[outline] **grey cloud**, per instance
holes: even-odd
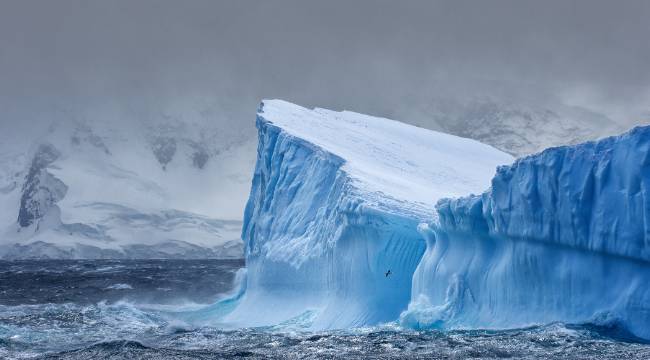
[[[0,5],[0,105],[19,113],[23,110],[59,107],[100,109],[104,111],[150,111],[174,104],[181,106],[216,106],[233,126],[249,127],[256,104],[261,98],[283,98],[307,105],[350,109],[391,117],[409,116],[406,107],[427,101],[437,95],[465,96],[473,92],[500,92],[538,97],[558,96],[616,114],[629,123],[641,120],[633,115],[650,109],[650,3],[646,1],[415,1],[290,1],[124,0],[102,1],[62,0],[1,0]],[[11,116],[0,118],[3,127]]]

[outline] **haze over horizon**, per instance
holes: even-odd
[[[80,117],[101,118],[113,121],[170,116],[190,117],[202,112],[225,127],[251,133],[255,109],[261,98],[282,98],[302,105],[352,110],[402,120],[417,120],[428,115],[418,110],[436,97],[465,98],[488,94],[516,102],[521,98],[540,103],[549,101],[581,106],[605,115],[627,127],[650,120],[650,21],[650,3],[646,1],[561,1],[541,2],[504,0],[489,2],[461,1],[330,1],[326,2],[280,1],[130,1],[20,1],[4,0],[0,6],[0,125],[5,128],[19,124],[31,128],[42,120],[48,122],[56,109]]]

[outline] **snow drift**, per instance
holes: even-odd
[[[577,145],[549,149],[539,154],[517,160],[513,165],[499,168],[489,191],[477,196],[438,201],[436,220],[421,229],[427,240],[427,249],[413,279],[413,298],[408,310],[401,315],[402,323],[419,328],[428,327],[509,328],[556,321],[602,323],[609,326],[622,326],[637,336],[650,339],[650,204],[650,127],[639,127],[623,135]]]
[[[425,241],[417,230],[418,224],[434,217],[434,203],[441,198],[481,191],[487,187],[497,165],[512,162],[511,156],[475,141],[422,129],[389,120],[348,112],[337,112],[321,109],[310,110],[282,101],[263,101],[258,112],[257,125],[259,132],[257,160],[250,197],[245,212],[242,237],[245,242],[247,273],[246,292],[237,308],[227,317],[229,322],[250,326],[295,322],[314,328],[336,328],[373,324],[396,319],[409,303],[413,273],[425,250]]]

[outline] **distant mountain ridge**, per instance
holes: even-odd
[[[254,144],[246,139],[220,134],[219,129],[207,125],[189,127],[181,122],[168,122],[163,125],[138,125],[125,128],[113,128],[102,124],[71,121],[55,124],[42,136],[33,135],[32,139],[24,139],[22,146],[9,138],[0,143],[0,258],[14,259],[23,258],[240,258],[243,252],[240,237],[242,206],[249,187],[248,169],[252,167]]]
[[[414,122],[419,126],[436,129],[460,136],[474,139],[485,143],[516,156],[528,155],[552,146],[568,145],[621,133],[626,129],[604,115],[579,107],[556,103],[548,105],[540,105],[524,102],[506,101],[488,97],[478,97],[465,101],[451,99],[435,99],[422,111],[422,116],[431,120],[427,122]]]

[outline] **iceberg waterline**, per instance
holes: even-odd
[[[478,142],[353,113],[304,108],[281,101],[264,101],[258,113],[258,157],[250,197],[245,213],[243,235],[248,273],[245,292],[227,321],[245,326],[262,326],[300,319],[310,328],[320,329],[370,325],[399,319],[403,325],[420,328],[510,328],[550,322],[618,321],[637,336],[650,338],[650,281],[648,221],[648,147],[650,128],[640,128],[622,136],[571,147],[555,148],[499,168],[487,193],[458,198],[488,188],[496,166],[511,163],[512,157]]]

